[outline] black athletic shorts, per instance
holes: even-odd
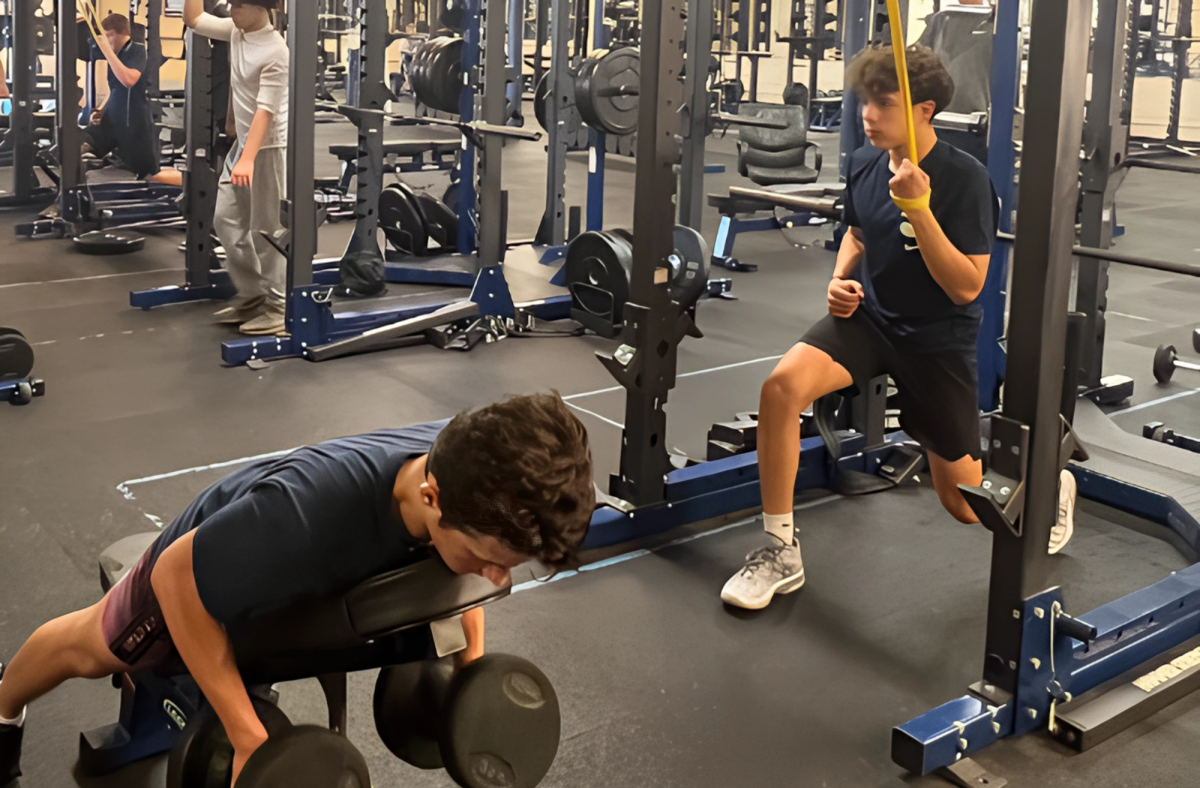
[[[889,374],[897,385],[901,425],[905,432],[929,451],[950,462],[968,456],[977,460],[982,457],[976,357],[975,351],[928,352],[906,347],[901,338],[889,339],[859,307],[850,318],[838,318],[828,315],[814,325],[800,341],[823,351],[850,373],[858,389],[864,389],[870,379],[883,374]]]
[[[84,130],[84,138],[96,156],[102,158],[113,152],[120,159],[121,163],[139,179],[145,178],[160,172],[159,154],[157,143],[149,129],[122,129],[118,124],[103,120],[98,124],[87,126]]]

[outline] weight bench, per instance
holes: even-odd
[[[455,575],[437,556],[370,578],[341,597],[303,605],[228,628],[241,673],[253,698],[270,697],[272,683],[317,677],[328,703],[329,728],[344,735],[347,712],[347,673],[444,657],[467,646],[459,618],[464,611],[509,595],[510,588],[498,588],[477,575]],[[119,722],[80,734],[80,766],[87,775],[107,774],[127,764],[170,750],[189,721],[206,707],[202,695],[191,677],[148,670],[114,676],[114,686],[122,690]],[[160,534],[148,533],[123,538],[102,553],[99,560],[101,586],[106,592],[131,569]]]
[[[460,140],[432,139],[383,142],[384,161],[383,172],[411,172],[427,170],[448,170],[454,166],[454,155],[461,147]],[[358,144],[337,144],[330,146],[329,151],[342,161],[342,174],[339,186],[343,193],[348,193],[355,174],[355,167],[359,154]]]
[[[843,184],[831,185],[783,185],[759,189],[731,187],[728,195],[708,194],[708,205],[718,209],[721,219],[710,264],[737,271],[756,271],[757,265],[739,262],[733,255],[733,246],[736,238],[740,233],[807,226],[820,226],[841,218]],[[782,217],[775,215],[775,208],[784,208],[793,212]],[[772,211],[771,215],[766,217],[754,216],[764,211]]]

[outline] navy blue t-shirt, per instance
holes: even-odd
[[[912,227],[890,197],[889,182],[893,176],[886,151],[867,145],[852,153],[845,190],[843,222],[862,231],[865,252],[855,275],[865,291],[861,308],[888,336],[897,337],[919,352],[964,351],[974,350],[983,308],[977,302],[957,306],[933,278],[919,250]],[[975,158],[940,140],[920,163],[920,167],[930,178],[932,212],[949,241],[964,255],[990,254],[994,241],[999,207],[987,170]]]
[[[104,107],[104,119],[116,125],[118,129],[141,136],[148,126],[149,108],[146,92],[145,71],[147,64],[147,52],[145,46],[129,40],[116,55],[121,63],[130,69],[142,72],[143,76],[131,87],[126,87],[117,77],[112,68],[108,69],[109,97]]]
[[[193,545],[193,570],[201,602],[215,619],[228,626],[307,601],[344,593],[368,578],[426,557],[425,546],[411,536],[392,504],[396,475],[406,462],[427,453],[446,422],[442,421],[342,438],[299,449],[284,456],[247,465],[208,488],[173,521],[155,545],[158,553],[184,534],[196,529]]]

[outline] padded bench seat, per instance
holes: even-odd
[[[435,139],[390,141],[384,143],[383,152],[385,156],[414,156],[431,152],[439,154],[452,154],[461,147],[461,142],[457,140]],[[358,144],[337,144],[330,146],[329,150],[331,154],[344,161],[352,161],[358,157]]]
[[[840,202],[844,187],[840,185],[822,187],[793,185],[768,187],[761,189],[732,188],[729,194],[707,194],[707,205],[717,208],[723,216],[733,216],[781,207],[800,212],[804,211],[828,218],[841,218]]]

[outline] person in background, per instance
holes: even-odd
[[[184,24],[202,36],[230,43],[230,89],[237,139],[227,156],[219,186],[213,228],[226,252],[226,266],[238,295],[231,305],[216,312],[217,322],[238,325],[242,334],[269,335],[285,331],[286,260],[265,238],[281,231],[279,203],[285,193],[286,149],[288,137],[288,77],[290,62],[288,47],[272,23],[272,12],[278,9],[278,0],[233,0],[229,18],[221,18],[203,11],[203,0],[187,0],[184,9]]]
[[[144,78],[148,55],[145,46],[132,40],[130,20],[124,14],[112,13],[101,22],[102,35],[92,35],[96,46],[108,65],[109,96],[104,106],[94,109],[90,126],[84,130],[85,140],[81,152],[85,160],[92,160],[115,154],[124,166],[139,178],[176,185],[181,183],[181,173],[173,169],[163,170],[160,165],[161,148],[153,120]]]

